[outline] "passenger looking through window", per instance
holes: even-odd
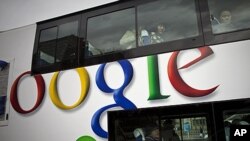
[[[146,134],[145,141],[160,141],[160,133],[158,128],[156,127],[152,128],[150,128],[146,130]]]
[[[174,124],[173,122],[175,121],[171,120],[168,119],[164,121],[163,124],[162,131],[162,135],[163,141],[180,141],[180,139],[176,132],[175,132],[174,128]]]
[[[139,5],[137,8],[137,24],[138,28],[142,26],[144,27],[143,29],[147,31],[139,30],[137,32],[139,38],[143,36],[139,35],[149,35],[151,39],[150,45],[151,44],[166,43],[172,41],[176,41],[182,39],[199,36],[200,32],[199,31],[199,27],[197,18],[198,16],[197,14],[195,0],[184,0],[180,1],[172,0],[158,0]],[[143,43],[141,45],[139,41],[139,46],[149,45],[149,42]],[[146,40],[141,40],[144,41]]]
[[[211,16],[211,21],[213,32],[214,33],[216,34],[221,33],[232,32],[232,31],[249,29],[250,27],[250,17],[248,13],[250,12],[250,1],[248,0],[242,0],[238,1],[234,0],[208,0],[209,7],[209,11]]]
[[[231,24],[231,20],[232,16],[231,18],[231,12],[227,10],[223,10],[225,11],[222,11],[220,15],[220,19],[222,24]]]
[[[213,32],[216,33],[221,33],[235,30],[235,28],[233,24],[232,23],[232,16],[230,11],[228,10],[223,10],[220,14],[220,21],[218,23],[220,24],[214,25]]]
[[[150,32],[144,28],[140,27],[139,32],[140,30],[139,39],[139,46],[143,46],[153,44],[161,43],[165,41],[164,37],[165,31],[166,29],[164,24],[160,23],[161,24],[158,24],[152,32]]]
[[[96,55],[100,55],[113,54],[114,52],[118,52],[122,51],[136,47],[135,30],[135,9],[133,8],[127,8],[129,9],[120,10],[100,15],[96,15],[91,17],[87,19],[87,31],[86,35],[87,35],[85,40],[91,43],[86,45],[89,47],[90,55],[90,57],[92,52],[93,57],[94,56]],[[85,56],[88,57],[88,54]]]
[[[151,32],[151,36],[152,44],[154,44],[164,42],[164,34],[166,29],[164,24],[160,23],[162,24],[157,25],[157,27],[156,32]]]

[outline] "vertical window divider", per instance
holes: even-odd
[[[83,17],[82,19],[83,15],[84,14],[81,14],[78,25],[79,25],[78,28],[78,37],[79,37],[77,41],[78,44],[77,45],[76,52],[77,50],[76,54],[77,54],[76,60],[77,62],[76,67],[79,67],[80,65],[80,60],[81,54],[80,50],[81,52],[82,41],[81,43],[82,37],[82,21]]]
[[[57,55],[58,43],[58,37],[59,31],[59,27],[60,26],[56,25],[57,29],[56,42],[55,40],[56,45],[54,55],[54,64],[56,64]]]
[[[135,7],[135,33],[136,39],[135,37],[136,41],[136,48],[140,47],[139,46],[139,41],[138,43],[139,39],[139,38],[138,34],[139,36],[138,31],[138,19],[137,8],[137,4]]]
[[[201,22],[202,30],[202,34],[204,42],[204,45],[211,45],[211,40],[212,42],[213,38],[211,34],[212,28],[211,26],[209,13],[208,2],[207,0],[198,0],[199,5],[198,5],[200,12],[201,20],[200,18]]]
[[[80,29],[79,38],[80,36],[79,40],[79,44],[78,48],[79,46],[78,53],[79,57],[78,58],[78,67],[81,66],[85,66],[85,61],[83,61],[85,58],[85,50],[87,38],[87,22],[88,22],[87,18],[86,13],[83,13],[81,16],[80,24],[79,31]]]
[[[201,32],[202,33],[200,33],[203,39],[203,45],[205,45],[205,41],[204,30],[203,26],[204,24],[202,18],[202,12],[201,7],[200,0],[196,0],[197,2],[196,6],[198,7],[196,8],[198,13],[199,18],[198,22],[200,22]]]

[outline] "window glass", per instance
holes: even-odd
[[[162,125],[161,131],[161,135],[163,140],[166,141],[170,141],[168,140],[175,141],[184,141],[191,140],[208,141],[208,131],[207,127],[206,118],[204,117],[193,117],[189,118],[177,118],[167,119],[161,120],[161,127]]]
[[[123,10],[106,14],[104,15],[93,17],[88,19],[87,28],[87,45],[86,49],[87,55],[91,56],[92,55],[97,55],[104,54],[112,52],[125,50],[133,48],[135,48],[136,44],[135,35],[135,12],[134,8],[130,8],[130,9]]]
[[[181,39],[197,36],[199,35],[199,31],[197,21],[197,17],[195,4],[195,0],[179,0],[175,1],[171,0],[159,0],[157,1],[138,6],[138,26],[139,30],[138,31],[139,40],[138,42],[140,46],[165,42]]]
[[[63,60],[66,60],[75,58],[76,54],[77,47],[78,35],[78,21],[74,21],[72,22],[60,25],[58,28],[59,29],[58,34],[57,44],[56,55],[56,61],[59,62]]]
[[[165,141],[181,141],[182,138],[181,129],[180,119],[163,119],[165,120],[161,120],[161,132],[162,140]]]
[[[67,23],[60,25],[59,24],[58,39],[65,37],[72,36],[78,36],[78,21],[75,21]]]
[[[250,15],[249,17],[250,9],[250,1],[248,0],[208,0],[209,4],[210,15],[210,19],[212,26],[212,30],[214,34],[229,32],[243,29],[250,28]]]
[[[34,55],[35,57],[35,65],[40,67],[43,66],[54,64],[56,62],[63,62],[63,61],[76,58],[76,54],[78,42],[78,21],[75,21],[63,24],[62,24],[58,26],[46,29],[40,31],[40,35],[39,39],[38,50],[36,54]]]
[[[159,139],[160,137],[159,126],[159,122],[157,119],[157,117],[151,116],[147,116],[143,117],[135,117],[120,119],[116,120],[115,125],[115,141],[127,141],[131,140],[136,141],[146,140],[155,139]]]
[[[51,28],[45,29],[40,32],[40,37],[39,42],[42,43],[48,41],[55,40],[57,37],[57,27],[53,27]]]
[[[226,141],[230,141],[230,126],[233,125],[250,125],[250,111],[249,109],[241,112],[237,111],[227,111],[223,112],[224,126],[225,135]]]
[[[55,50],[56,46],[57,32],[57,27],[52,27],[54,28],[50,28],[42,30],[41,29],[40,35],[38,47],[38,51],[36,55],[35,53],[35,61],[36,65],[41,66],[48,65],[54,63],[55,59]]]
[[[197,140],[208,141],[209,136],[208,134],[208,130],[207,126],[206,119],[205,117],[193,117],[191,118],[185,118],[181,119],[182,127],[182,133],[183,141],[188,140]]]

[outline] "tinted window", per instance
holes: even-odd
[[[224,128],[226,141],[230,141],[230,126],[233,125],[250,125],[250,109],[246,109],[241,111],[225,111],[223,112]]]
[[[208,127],[206,121],[206,117],[192,117],[188,118],[177,118],[167,119],[161,120],[161,126],[162,124],[161,133],[162,139],[165,141],[170,141],[168,140],[175,141],[179,141],[194,140],[205,141],[209,140],[208,129]]]
[[[40,35],[38,47],[38,51],[36,55],[35,56],[35,61],[37,65],[42,66],[52,64],[55,62],[55,51],[56,45],[57,31],[57,27],[52,27],[47,29],[41,30]]]
[[[78,21],[73,21],[75,22],[72,22],[60,25],[58,28],[59,28],[58,35],[57,47],[56,52],[56,61],[59,62],[64,60],[73,59],[76,57],[77,46],[78,36]]]
[[[250,28],[250,15],[249,17],[250,9],[250,1],[248,0],[237,0],[239,1],[233,0],[208,0],[211,20],[213,33],[215,34],[229,32],[243,29]]]
[[[139,46],[158,43],[171,41],[181,39],[197,36],[199,35],[197,20],[196,9],[194,0],[181,0],[176,1],[170,0],[159,0],[157,1],[138,6],[138,24]]]
[[[147,116],[143,117],[136,117],[126,118],[118,120],[116,120],[115,125],[116,132],[115,141],[128,141],[130,140],[139,141],[152,138],[160,138],[159,125],[158,127],[159,123],[158,118],[153,116]]]
[[[182,121],[181,120],[182,125],[181,125],[183,129],[182,131],[182,135],[183,141],[188,140],[196,140],[207,141],[209,138],[208,129],[206,121],[206,117],[194,117],[190,118],[185,118],[181,119]]]
[[[35,62],[36,66],[44,66],[53,64],[56,62],[62,62],[66,60],[73,59],[77,58],[76,57],[78,38],[78,21],[75,21],[67,23],[54,27],[45,29],[40,31],[40,34],[37,53],[35,55]]]
[[[110,13],[108,14],[103,15],[94,17],[88,19],[87,26],[87,46],[88,54],[86,55],[98,55],[113,52],[131,49],[136,47],[135,32],[135,11],[132,7],[131,9],[128,9]]]
[[[162,140],[165,141],[170,141],[168,140],[175,141],[180,141],[182,138],[182,134],[181,132],[182,128],[181,124],[180,119],[176,119],[172,118],[174,119],[167,119],[161,120],[161,132]]]

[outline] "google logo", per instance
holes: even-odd
[[[118,62],[121,67],[123,71],[124,77],[124,82],[119,88],[115,89],[109,87],[105,80],[104,75],[105,68],[106,64],[101,64],[98,69],[96,73],[95,80],[97,86],[99,90],[105,93],[113,94],[114,103],[103,107],[96,111],[92,117],[91,122],[91,127],[94,133],[98,136],[104,138],[108,138],[108,133],[101,127],[100,122],[101,115],[106,111],[112,108],[116,107],[120,107],[126,110],[131,109],[137,109],[136,105],[124,96],[124,92],[125,88],[129,85],[133,77],[133,67],[131,63],[127,60],[120,60]],[[179,51],[173,53],[170,58],[167,65],[167,73],[170,81],[173,87],[181,94],[190,97],[199,97],[208,95],[212,93],[216,90],[219,85],[209,89],[203,90],[196,89],[190,86],[184,81],[180,75],[178,70],[187,68],[214,53],[213,52],[210,47],[203,47],[198,49],[200,53],[200,56],[182,67],[178,69],[177,63]],[[69,110],[73,109],[77,107],[84,102],[89,90],[90,82],[89,74],[85,68],[77,68],[76,71],[79,76],[81,84],[81,91],[79,99],[73,104],[69,106],[64,104],[59,97],[57,89],[57,80],[60,72],[55,72],[51,79],[49,87],[49,95],[51,100],[55,106],[62,110]],[[44,98],[45,88],[45,83],[42,75],[37,75],[33,76],[36,82],[37,90],[37,99],[35,104],[32,108],[28,110],[24,110],[20,105],[18,99],[18,84],[21,78],[29,76],[32,72],[28,71],[18,76],[14,82],[11,88],[10,96],[10,100],[11,104],[15,111],[21,114],[27,114],[32,112],[36,110],[40,105]],[[165,99],[169,97],[169,95],[161,95],[160,90],[159,81],[158,59],[157,55],[147,56],[148,68],[149,92],[148,100]],[[82,136],[76,141],[94,141],[95,139],[90,136]]]

